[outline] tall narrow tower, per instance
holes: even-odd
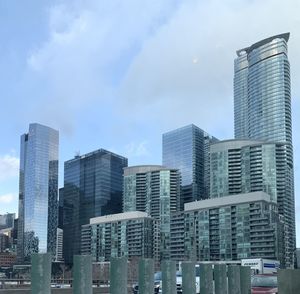
[[[237,51],[238,56],[235,60],[234,91],[234,117],[235,139],[254,139],[285,143],[285,158],[283,162],[285,170],[285,182],[279,182],[277,188],[279,212],[284,216],[285,228],[285,267],[292,267],[294,263],[295,241],[295,215],[294,192],[293,161],[292,130],[291,107],[290,68],[287,53],[287,43],[289,39],[289,33],[285,33],[268,38],[258,42],[246,48]]]
[[[19,195],[19,213],[18,236],[18,262],[29,262],[32,253],[41,253],[50,252],[55,257],[57,221],[58,175],[58,154],[59,134],[57,130],[35,123],[29,125],[29,132],[21,136],[20,172]]]

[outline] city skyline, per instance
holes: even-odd
[[[237,5],[236,9],[239,15],[222,29],[220,24],[210,28],[213,39],[201,26],[213,24],[206,18],[200,20],[204,13],[209,14],[217,4],[223,7],[227,5],[227,10],[212,15],[212,21],[219,16],[223,19],[235,11],[230,3],[201,4],[189,1],[183,6],[171,1],[150,10],[151,17],[140,31],[128,34],[133,27],[126,27],[125,36],[131,40],[127,48],[114,39],[107,39],[110,48],[118,49],[109,55],[109,63],[96,63],[97,67],[111,68],[106,80],[99,71],[100,84],[96,86],[99,79],[93,80],[91,73],[96,74],[96,69],[90,67],[90,60],[87,53],[96,49],[107,57],[108,53],[97,43],[92,43],[93,26],[102,8],[100,4],[92,2],[86,6],[80,2],[71,7],[64,3],[47,4],[33,7],[33,1],[28,6],[27,14],[31,7],[38,16],[33,20],[26,20],[22,32],[26,35],[38,20],[44,18],[40,27],[33,31],[31,38],[25,36],[17,41],[20,34],[20,23],[10,24],[7,18],[1,17],[4,28],[8,24],[16,36],[9,36],[1,31],[1,37],[8,41],[3,49],[3,66],[2,78],[5,100],[2,105],[9,110],[2,115],[3,121],[13,120],[2,131],[4,141],[0,149],[0,187],[0,199],[1,213],[17,211],[19,143],[19,136],[30,122],[38,122],[60,130],[61,134],[60,180],[59,187],[63,186],[63,162],[72,158],[76,151],[80,150],[82,154],[101,148],[105,148],[129,158],[129,165],[142,164],[161,164],[161,135],[165,132],[192,123],[221,139],[233,139],[233,89],[232,85],[233,73],[232,68],[236,50],[270,36],[285,32],[292,32],[289,44],[289,57],[291,65],[293,114],[296,197],[297,202],[297,181],[299,177],[299,136],[296,128],[299,123],[299,87],[296,82],[299,78],[300,59],[296,54],[299,48],[299,37],[295,29],[298,21],[294,12],[299,5],[296,1],[290,1],[283,9],[278,0],[272,2],[276,21],[269,24],[265,12],[270,3],[262,4],[245,2],[243,7]],[[241,19],[249,19],[252,10],[256,11],[257,23],[243,34],[244,26],[236,27]],[[83,86],[77,92],[71,88],[79,81],[69,76],[71,72],[82,67]],[[2,4],[1,11],[13,20],[17,18],[18,12],[11,8],[15,6],[12,0],[12,7]],[[120,7],[125,19],[130,17],[132,8],[141,9],[136,2],[128,8]],[[185,40],[184,32],[188,32],[186,44],[176,50],[177,36],[180,41]],[[120,93],[122,88],[126,94],[125,101],[116,98]],[[157,72],[160,67],[163,71],[155,77],[145,73],[151,71]],[[159,45],[164,40],[175,46],[164,48]],[[75,51],[70,60],[64,60],[71,48]],[[175,37],[172,33],[181,24],[185,24]],[[78,48],[78,43],[83,39],[88,46]],[[71,63],[80,55],[79,65]],[[58,66],[62,66],[63,71],[56,76]],[[142,88],[134,87],[132,78],[137,78],[136,84]],[[168,106],[170,107],[165,118],[161,118]],[[116,16],[112,17],[114,26],[118,21]],[[106,81],[110,86],[108,90],[103,86]],[[219,52],[226,61],[220,62]],[[16,48],[13,54],[9,52],[12,48]],[[162,87],[159,78],[166,84]],[[102,96],[111,98],[103,101]],[[162,56],[156,60],[160,51]],[[44,110],[44,104],[50,106]],[[128,105],[132,105],[132,109],[128,110]],[[62,77],[62,83],[57,82]],[[91,91],[86,90],[91,85]],[[26,117],[21,114],[26,111]],[[62,19],[66,16],[67,22]]]

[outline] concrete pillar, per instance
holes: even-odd
[[[214,265],[214,272],[215,290],[215,294],[228,294],[228,290],[227,273],[227,266],[224,264],[218,264]]]
[[[126,256],[121,258],[111,258],[110,263],[110,294],[127,294],[127,281],[128,269],[127,260]]]
[[[210,264],[200,264],[200,293],[203,294],[213,294],[213,274],[212,265]]]
[[[240,269],[240,276],[241,290],[241,294],[251,294],[251,268],[246,266],[241,266]]]
[[[175,261],[167,260],[163,260],[161,265],[162,273],[162,293],[165,294],[172,294],[177,293],[176,286],[176,265]]]
[[[241,290],[240,273],[240,266],[235,265],[231,265],[229,266],[228,267],[228,292],[231,294],[241,294]]]
[[[139,275],[138,280],[139,294],[153,294],[154,284],[154,260],[152,259],[141,259],[139,263]]]
[[[196,293],[195,276],[196,275],[195,270],[195,263],[193,262],[182,262],[182,292],[183,294],[187,294]]]
[[[90,255],[75,255],[73,258],[74,267],[73,270],[73,293],[76,294],[92,294],[92,256]]]
[[[283,294],[293,294],[300,293],[300,269],[296,269],[294,270],[290,269],[286,269],[284,270],[279,270],[278,275],[278,293]]]
[[[32,254],[31,259],[31,293],[34,294],[50,294],[51,292],[51,267],[52,257],[50,253],[47,253],[43,254]]]

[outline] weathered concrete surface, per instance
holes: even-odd
[[[203,294],[213,294],[213,274],[212,265],[210,264],[200,264],[200,293]]]
[[[228,293],[233,294],[241,294],[241,290],[240,273],[240,266],[235,265],[231,265],[229,266],[228,267]]]
[[[32,264],[31,273],[31,288],[32,286],[31,293],[34,294],[49,294],[51,293],[50,289],[51,281],[51,266],[52,258],[50,253],[46,253],[44,254],[32,254],[31,259],[31,266]]]
[[[196,293],[195,276],[195,263],[193,262],[182,262],[182,292],[183,294],[187,294]]]
[[[126,256],[121,258],[111,258],[110,267],[110,293],[113,294],[127,294],[127,277],[128,273],[127,269],[128,265]]]
[[[173,294],[177,292],[176,287],[176,265],[175,261],[167,260],[166,260],[162,261],[161,269],[162,271],[162,293],[165,294]]]
[[[228,294],[227,272],[227,266],[224,264],[215,264],[214,267],[214,271],[215,289],[215,294]]]
[[[138,280],[139,294],[153,294],[154,282],[154,260],[152,259],[141,259],[139,263],[139,275]]]
[[[250,267],[242,266],[240,268],[240,276],[241,290],[241,294],[251,294],[251,269]]]
[[[75,255],[74,258],[74,263],[73,280],[74,278],[73,285],[73,293],[76,294],[92,294],[92,259],[91,255]]]
[[[293,294],[300,293],[300,269],[293,270],[289,269],[284,269],[286,270],[279,270],[278,277],[278,289],[280,294]]]

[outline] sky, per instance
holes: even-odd
[[[60,175],[59,186],[63,186],[63,162],[72,158],[78,151],[82,154],[101,148],[129,157],[129,165],[146,164],[161,164],[162,133],[192,123],[220,139],[233,138],[233,63],[237,50],[248,46],[264,38],[281,33],[290,32],[289,55],[291,66],[293,133],[295,172],[295,188],[298,241],[300,247],[300,169],[299,165],[300,155],[300,63],[300,0],[294,0],[270,0],[146,0],[74,1],[58,0],[2,0],[0,4],[0,159],[0,213],[18,211],[18,182],[20,135],[27,132],[29,123],[38,122],[60,130]]]

